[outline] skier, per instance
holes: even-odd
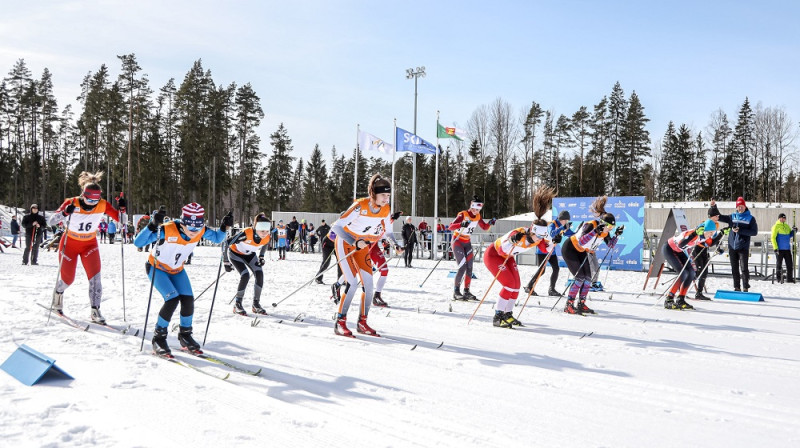
[[[694,298],[696,300],[712,300],[703,294],[708,273],[707,265],[710,261],[709,249],[702,244],[698,244],[693,247],[691,254],[694,265],[700,273],[697,279],[696,292]],[[715,225],[714,230],[720,230],[719,220],[720,212],[716,206],[711,206],[708,211],[708,220],[712,221]],[[708,226],[706,226],[706,230],[708,230]]]
[[[560,294],[555,288],[559,273],[559,267],[558,256],[554,253],[544,252],[537,248],[537,263],[539,267],[524,289],[525,292],[533,295],[537,295],[535,291],[531,292],[537,279],[547,267],[543,264],[546,259],[552,268],[548,293],[549,296],[560,296]],[[562,243],[562,237],[569,237],[575,234],[571,229],[570,214],[568,210],[564,210],[559,213],[558,218],[550,223],[547,228],[547,234],[546,238],[556,244]]]
[[[194,297],[189,279],[184,269],[184,262],[202,238],[216,244],[223,242],[226,236],[225,230],[233,225],[233,218],[230,213],[223,218],[220,228],[216,230],[206,227],[204,219],[204,209],[200,204],[192,202],[182,207],[182,218],[164,223],[166,213],[163,208],[152,215],[151,222],[135,236],[134,245],[139,248],[153,243],[153,247],[146,264],[146,273],[155,289],[165,298],[154,331],[152,345],[154,353],[160,356],[171,357],[171,352],[167,342],[168,326],[172,316],[179,304],[181,305],[178,339],[183,348],[197,354],[201,354],[200,345],[192,338],[192,326],[194,307]]]
[[[263,212],[255,217],[253,226],[245,228],[240,231],[228,241],[228,248],[224,253],[224,265],[226,272],[230,272],[235,268],[239,274],[240,278],[233,309],[234,313],[246,316],[247,314],[243,307],[242,302],[250,276],[250,270],[255,277],[254,293],[252,307],[252,311],[257,314],[267,314],[264,308],[260,306],[260,298],[263,286],[263,272],[262,267],[265,262],[264,256],[267,248],[267,244],[270,240],[271,222]]]
[[[358,199],[350,206],[332,226],[332,230],[336,235],[336,253],[345,278],[349,286],[339,304],[337,317],[334,329],[336,334],[352,337],[352,333],[347,327],[346,320],[349,306],[356,292],[356,285],[360,282],[362,286],[362,292],[357,331],[368,335],[379,336],[377,332],[368,325],[367,318],[373,295],[372,266],[369,256],[370,246],[376,243],[384,234],[394,245],[398,254],[403,251],[394,236],[391,223],[389,201],[391,194],[391,183],[376,173],[370,180],[368,186],[369,197]]]
[[[375,292],[372,301],[373,306],[386,307],[389,305],[382,299],[382,290],[387,278],[389,270],[387,261],[385,257],[384,248],[386,241],[385,234],[379,241],[370,246],[370,258],[374,266],[381,272],[375,286]],[[390,222],[392,223],[400,216],[402,212],[395,212],[391,217]],[[405,247],[406,252],[409,247]]]
[[[573,276],[573,282],[569,290],[567,303],[564,310],[568,314],[594,314],[594,311],[585,304],[592,282],[591,268],[587,263],[589,255],[595,251],[603,241],[611,250],[615,246],[618,238],[623,232],[622,226],[616,230],[612,237],[610,233],[615,226],[615,218],[613,214],[607,213],[604,208],[607,201],[607,195],[595,199],[590,207],[590,211],[599,217],[584,223],[578,232],[563,243],[562,248],[562,255],[567,266]],[[579,302],[575,303],[577,297]]]
[[[52,309],[63,315],[63,292],[74,282],[77,260],[80,257],[89,282],[89,294],[91,306],[91,319],[104,325],[105,319],[99,311],[102,297],[101,266],[96,230],[104,215],[118,221],[126,209],[126,199],[121,199],[118,204],[120,210],[113,208],[111,203],[101,198],[102,191],[100,185],[103,172],[91,173],[85,171],[79,174],[78,182],[82,192],[80,196],[67,198],[49,219],[49,225],[55,225],[65,221],[66,237],[62,237],[59,246],[59,252],[61,267],[58,281],[53,294]]]
[[[278,246],[279,260],[285,260],[287,248],[288,231],[287,227],[283,224],[283,220],[279,220],[278,224],[273,232],[275,232]]]
[[[547,230],[547,222],[541,219],[537,219],[527,229],[523,227],[513,229],[495,241],[486,251],[483,258],[484,264],[502,286],[495,307],[495,313],[492,324],[497,327],[510,328],[514,325],[523,325],[512,314],[520,288],[520,280],[519,271],[514,257],[519,254],[535,247],[546,253],[552,249],[552,243],[546,240]],[[555,190],[549,188],[541,187],[535,192],[533,200],[534,211],[537,216],[543,216],[549,207],[550,202],[555,195]]]
[[[476,297],[470,291],[470,287],[472,276],[474,254],[470,238],[476,227],[479,226],[484,230],[488,230],[496,221],[495,217],[485,223],[481,218],[480,210],[483,208],[483,203],[479,200],[478,196],[473,196],[469,209],[464,211],[459,212],[453,222],[449,225],[448,229],[453,231],[452,251],[458,264],[458,270],[454,282],[454,300],[476,300]],[[462,278],[464,282],[464,291],[462,295],[460,289]]]
[[[721,240],[723,232],[717,230],[717,223],[710,219],[695,228],[687,230],[672,238],[661,249],[665,259],[674,270],[680,274],[673,284],[664,303],[665,309],[695,309],[689,304],[685,301],[687,291],[696,277],[695,272],[696,266],[690,266],[693,262],[689,255],[688,249],[700,245],[707,251]],[[719,246],[716,253],[722,253],[723,249]]]

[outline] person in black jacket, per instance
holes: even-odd
[[[405,246],[404,259],[406,267],[412,267],[411,263],[413,254],[414,246],[417,243],[416,230],[415,226],[412,223],[412,219],[410,216],[406,218],[406,221],[402,228],[402,236],[405,242]]]
[[[44,216],[38,214],[38,204],[32,204],[30,208],[30,213],[23,217],[21,225],[26,231],[26,244],[23,256],[22,264],[27,266],[29,259],[32,265],[38,265],[38,255],[39,245],[42,241],[43,231],[47,224]]]
[[[11,246],[15,248],[16,247],[16,243],[19,237],[20,229],[20,225],[17,219],[17,215],[14,215],[10,224],[10,228],[12,236],[12,244]]]
[[[293,247],[297,233],[299,228],[299,224],[295,216],[293,216],[292,220],[287,226],[287,246],[288,251],[293,251]]]
[[[316,229],[316,233],[319,239],[321,245],[322,263],[319,268],[317,277],[315,279],[316,283],[320,284],[324,284],[323,279],[323,273],[329,266],[334,253],[335,245],[334,241],[329,237],[330,227],[325,220],[322,220],[321,225]],[[341,276],[341,272],[339,271],[339,276]]]
[[[728,236],[728,244],[735,291],[748,291],[750,287],[749,276],[749,269],[748,265],[750,252],[750,238],[758,235],[758,229],[756,218],[752,215],[747,207],[743,197],[739,197],[736,202],[736,213],[729,215],[719,215],[719,221],[730,225],[731,230]],[[715,201],[711,200],[710,206],[715,207]]]

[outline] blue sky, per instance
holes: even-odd
[[[332,146],[351,155],[356,139],[356,123],[365,131],[391,141],[394,118],[403,129],[413,129],[414,82],[405,78],[405,69],[425,65],[428,76],[419,80],[418,135],[433,141],[437,109],[444,125],[464,125],[477,107],[501,98],[519,112],[535,101],[549,111],[570,116],[581,106],[593,107],[619,81],[628,97],[635,89],[651,121],[648,127],[654,142],[662,137],[670,120],[703,131],[713,111],[722,108],[733,122],[745,97],[766,107],[784,107],[794,121],[800,120],[800,90],[797,83],[800,34],[796,30],[800,7],[796,2],[782,1],[570,1],[548,2],[522,1],[225,1],[0,1],[0,73],[4,77],[17,59],[23,58],[37,79],[45,67],[51,69],[60,106],[76,102],[82,76],[106,63],[116,77],[119,71],[118,55],[134,53],[156,91],[173,76],[179,84],[195,60],[201,59],[217,84],[251,83],[259,96],[266,115],[260,130],[263,151],[270,152],[268,137],[283,121],[293,141],[296,156],[307,156],[318,143],[327,159]]]

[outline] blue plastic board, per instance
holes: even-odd
[[[31,386],[37,383],[47,375],[49,376],[54,375],[63,378],[72,379],[74,378],[55,365],[55,360],[23,344],[0,366],[0,368],[25,385]]]
[[[762,293],[749,292],[745,292],[725,290],[717,290],[717,291],[714,297],[716,299],[720,299],[733,300],[755,302],[763,302],[764,300]]]

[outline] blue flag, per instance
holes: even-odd
[[[423,154],[436,154],[436,147],[413,133],[407,131],[398,127],[396,131],[397,150],[398,152],[407,151]]]

